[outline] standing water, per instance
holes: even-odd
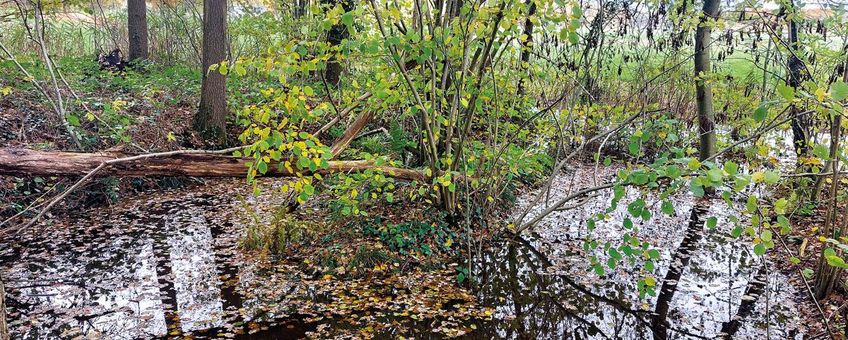
[[[127,339],[192,335],[197,338],[257,338],[278,339],[347,334],[382,337],[412,336],[430,338],[458,335],[473,338],[509,338],[642,339],[654,337],[683,338],[713,338],[723,333],[736,338],[803,338],[803,331],[796,318],[800,293],[762,257],[755,256],[747,242],[729,238],[726,218],[732,213],[721,201],[695,203],[684,196],[674,198],[676,216],[657,215],[637,227],[639,236],[664,251],[656,267],[658,297],[639,298],[635,282],[645,273],[623,263],[602,278],[588,270],[588,257],[596,254],[605,264],[606,256],[602,250],[586,252],[581,243],[590,236],[602,242],[621,243],[624,205],[614,211],[589,234],[584,219],[608,207],[612,192],[600,192],[571,209],[556,212],[542,220],[527,237],[495,243],[473,267],[479,285],[474,295],[445,296],[434,304],[445,310],[462,311],[476,303],[492,308],[491,319],[454,320],[437,312],[423,312],[420,307],[432,286],[454,284],[450,276],[432,274],[433,282],[406,280],[378,286],[365,279],[352,279],[339,284],[304,276],[290,265],[263,266],[236,246],[245,227],[232,214],[240,203],[231,195],[211,194],[226,191],[226,183],[190,192],[162,193],[139,198],[111,211],[93,210],[52,226],[42,226],[0,245],[0,273],[6,285],[9,326],[14,339],[92,338]],[[575,173],[556,177],[546,198],[552,202],[583,186],[593,177],[592,169],[578,167]],[[341,292],[368,290],[367,300],[377,301],[365,310],[345,307],[352,297]],[[361,333],[367,326],[349,320],[367,318],[386,325],[372,333]],[[702,227],[706,216],[718,216],[720,226],[713,231]],[[517,208],[526,208],[533,196],[521,196]],[[546,208],[543,202],[531,208],[528,218]],[[648,200],[648,206],[658,206],[658,200]],[[449,327],[460,331],[444,332]]]

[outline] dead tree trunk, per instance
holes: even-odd
[[[128,14],[127,21],[129,48],[129,60],[146,59],[149,57],[148,42],[148,29],[146,13],[146,0],[127,0],[127,6]]]
[[[698,113],[699,130],[699,159],[705,160],[715,153],[716,149],[715,120],[713,109],[712,96],[711,88],[706,79],[710,73],[710,61],[711,25],[714,23],[709,22],[718,18],[719,8],[719,0],[705,0],[703,6],[703,14],[696,32],[695,41],[694,67],[696,80],[696,97]]]
[[[224,62],[227,57],[228,43],[226,35],[227,25],[226,19],[227,5],[227,0],[204,0],[202,56],[202,75],[201,97],[199,109],[194,118],[194,128],[208,144],[220,146],[226,144],[226,118],[227,114],[226,99],[226,84],[224,75],[217,71],[209,71],[210,66]]]
[[[165,155],[109,164],[99,171],[96,175],[137,176],[183,176],[206,177],[244,177],[247,173],[247,162],[253,161],[253,158],[236,157],[212,154],[191,153]],[[104,164],[129,155],[110,153],[82,153],[28,150],[30,149],[0,148],[0,175],[26,176],[39,175],[83,175]],[[409,180],[425,180],[425,176],[417,170],[391,167],[376,166],[370,161],[330,161],[328,169],[318,170],[319,173],[362,171],[368,169],[379,170],[395,178]],[[272,162],[265,176],[276,177],[288,177],[297,175],[283,168],[278,163]],[[304,170],[304,174],[310,173]]]

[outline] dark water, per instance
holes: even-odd
[[[713,212],[723,221],[727,212],[715,207],[701,207],[698,214],[691,213],[693,203],[680,199],[677,217],[660,217],[641,227],[640,235],[655,241],[663,250],[663,260],[657,264],[658,296],[640,300],[634,288],[639,271],[624,265],[601,279],[587,270],[586,254],[579,240],[588,235],[582,219],[604,207],[609,198],[604,192],[579,209],[559,212],[544,220],[530,238],[507,240],[494,244],[474,266],[479,284],[474,294],[478,303],[493,308],[492,319],[448,320],[437,312],[417,321],[396,313],[416,308],[412,303],[393,303],[386,313],[376,310],[347,310],[342,312],[324,307],[330,301],[345,299],[323,283],[300,277],[292,267],[264,268],[238,250],[236,244],[242,228],[228,213],[238,205],[225,195],[197,192],[152,196],[110,212],[83,212],[68,225],[45,227],[0,244],[0,274],[6,284],[10,328],[15,339],[93,338],[122,339],[170,337],[277,339],[300,338],[323,329],[328,336],[357,335],[365,326],[347,322],[351,315],[367,316],[388,326],[368,334],[383,338],[411,336],[418,338],[441,338],[446,332],[433,332],[446,324],[461,330],[469,338],[496,338],[643,339],[663,334],[671,338],[714,337],[722,332],[745,338],[802,338],[794,313],[797,293],[781,274],[765,271],[767,261],[754,255],[746,244],[726,239],[725,233],[705,230],[699,220]],[[613,212],[593,237],[615,241],[621,237],[614,227],[626,212]],[[371,287],[367,279],[350,283],[373,289],[377,296],[396,296],[395,287]],[[466,308],[470,301],[448,298],[442,309]],[[563,177],[554,187],[567,192],[569,181]]]

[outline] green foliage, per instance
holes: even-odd
[[[455,249],[454,243],[457,239],[457,234],[451,230],[447,223],[442,218],[435,218],[430,221],[412,221],[395,224],[385,224],[381,223],[381,219],[377,218],[373,223],[364,226],[363,231],[364,235],[378,237],[390,250],[396,251],[402,254],[417,253],[425,256],[429,256],[436,252],[449,252]]]

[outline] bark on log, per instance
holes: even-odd
[[[245,177],[248,169],[247,164],[252,158],[236,157],[223,155],[187,153],[167,156],[147,158],[133,161],[110,164],[96,174],[100,176],[112,175],[119,176],[183,176],[206,177]],[[33,175],[50,176],[73,175],[83,175],[96,168],[105,162],[132,155],[116,153],[82,153],[47,151],[13,148],[0,148],[0,175],[28,176]],[[426,177],[421,171],[394,167],[376,166],[370,161],[329,161],[329,169],[316,171],[322,174],[337,172],[353,172],[371,169],[382,171],[393,178],[424,181]],[[276,177],[294,176],[294,174],[272,162],[265,176]],[[309,170],[302,173],[309,174]]]

